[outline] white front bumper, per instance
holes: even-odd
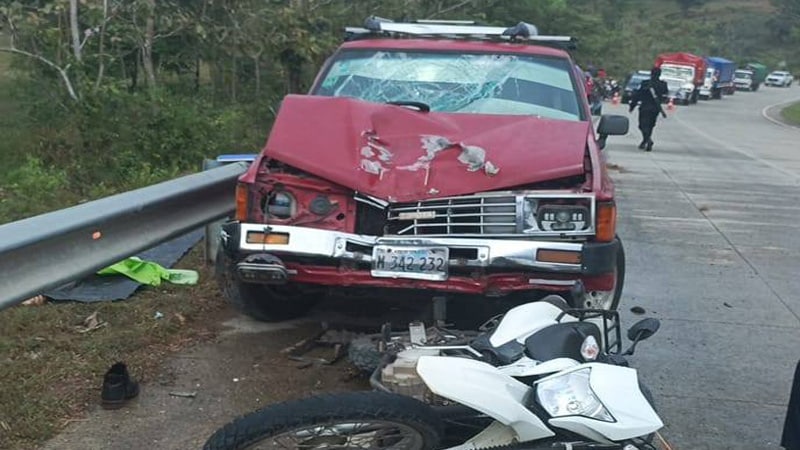
[[[409,237],[387,236],[382,237],[361,235],[312,228],[291,226],[250,224],[242,223],[239,228],[238,245],[231,245],[231,236],[223,233],[223,244],[246,253],[262,252],[279,255],[291,255],[309,257],[329,258],[367,263],[372,263],[372,248],[376,245],[447,247],[450,251],[449,267],[502,268],[519,268],[570,273],[581,273],[584,269],[581,264],[567,264],[541,261],[537,259],[539,250],[558,250],[582,252],[585,244],[581,242],[558,242],[523,239],[488,239],[413,236]],[[247,232],[289,234],[288,244],[264,244],[247,242]]]

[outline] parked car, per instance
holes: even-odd
[[[322,296],[341,293],[377,298],[384,296],[445,295],[455,302],[463,294],[495,297],[523,293],[526,299],[550,292],[565,293],[575,306],[614,309],[618,306],[625,273],[624,250],[616,231],[615,193],[602,152],[607,136],[627,134],[629,124],[626,116],[602,116],[594,131],[582,74],[564,46],[571,38],[539,36],[533,26],[491,27],[429,22],[399,23],[370,19],[365,28],[348,28],[348,40],[326,61],[308,95],[289,95],[283,100],[266,145],[236,186],[236,219],[224,224],[217,272],[224,294],[243,312],[263,321],[303,315]]]
[[[629,74],[626,79],[621,97],[621,103],[628,103],[633,93],[640,88],[642,82],[650,78],[650,70],[639,70],[639,71]]]
[[[789,72],[785,71],[772,71],[767,77],[765,81],[765,85],[770,86],[786,87],[790,87],[794,79],[793,75]]]

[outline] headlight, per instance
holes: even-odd
[[[290,193],[283,191],[275,191],[270,194],[266,203],[265,212],[268,217],[284,220],[293,217],[296,211],[296,200]]]
[[[546,379],[536,383],[536,395],[538,403],[553,417],[574,416],[583,416],[607,422],[616,421],[592,391],[589,383],[591,371],[590,367],[583,369]]]
[[[591,202],[586,199],[542,199],[529,197],[524,199],[522,212],[523,228],[524,233],[548,232],[555,233],[586,233],[591,232],[593,221],[591,210]]]
[[[588,209],[582,206],[570,205],[542,205],[537,212],[537,219],[540,229],[547,231],[580,231],[588,228],[589,220],[589,213]]]

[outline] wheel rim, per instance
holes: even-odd
[[[376,421],[337,421],[300,427],[270,436],[246,448],[250,450],[283,449],[382,449],[405,450],[418,450],[423,448],[424,438],[421,433],[409,426],[401,423],[375,420]]]

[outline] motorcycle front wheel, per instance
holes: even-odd
[[[410,397],[374,391],[334,394],[314,397],[272,405],[240,417],[216,431],[205,444],[204,450],[307,449],[323,448],[328,449],[363,448],[380,449],[427,450],[437,448],[441,438],[443,424],[436,412],[427,405]]]

